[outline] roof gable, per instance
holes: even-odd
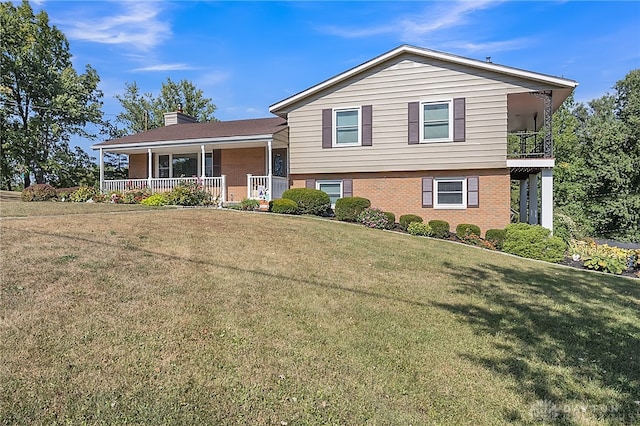
[[[549,84],[561,88],[573,89],[579,84],[575,81],[567,79],[519,69],[489,62],[480,61],[438,51],[407,45],[403,45],[368,61],[287,98],[270,106],[270,112],[284,117],[293,105],[315,94],[366,71],[380,64],[404,54],[410,54],[451,63],[463,65],[473,68],[521,78],[527,80]]]

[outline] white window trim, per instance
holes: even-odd
[[[454,126],[453,115],[453,98],[448,99],[428,100],[422,100],[420,103],[420,143],[453,142],[453,130]],[[441,138],[425,139],[424,128],[424,105],[433,104],[444,104],[444,103],[448,104],[448,119],[449,123],[448,130],[449,130],[447,138]]]
[[[321,190],[321,187],[320,189],[321,184],[339,184],[340,188],[340,194],[339,198],[343,198],[344,196],[344,189],[343,180],[316,180],[315,185],[315,186],[317,190]],[[330,207],[335,208],[335,203],[332,203]]]
[[[336,148],[345,147],[362,146],[362,115],[361,106],[352,106],[354,107],[349,107],[333,108],[332,113],[332,147]],[[352,110],[358,110],[358,143],[343,144],[345,143],[339,144],[337,142],[337,112],[348,111]]]
[[[445,178],[434,178],[433,183],[433,203],[434,209],[467,209],[467,181],[466,177],[447,177]],[[458,205],[446,204],[438,204],[438,187],[440,182],[462,182],[462,204]]]
[[[155,159],[155,175],[154,173],[155,178],[159,178],[159,156],[165,155],[169,155],[169,179],[174,178],[173,173],[173,153],[154,153]],[[198,177],[202,176],[202,167],[203,167],[201,155],[202,154],[198,153],[197,160]],[[176,155],[183,155],[192,154],[194,153],[176,153]],[[166,179],[165,177],[160,179]]]

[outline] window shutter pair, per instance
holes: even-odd
[[[222,151],[221,149],[214,149],[212,155],[212,173],[214,177],[220,177],[222,173],[221,161]]]
[[[361,107],[361,118],[360,122],[361,130],[361,146],[372,146],[372,105],[365,105]],[[322,109],[322,134],[321,136],[323,149],[329,149],[333,147],[333,126],[332,122],[333,116],[333,109]]]
[[[466,117],[465,98],[457,98],[453,100],[453,124],[453,142],[463,142],[466,138],[466,122]],[[421,121],[420,116],[420,102],[410,102],[408,105],[408,144],[420,144],[420,125]]]
[[[352,179],[343,179],[342,182],[342,192],[343,192],[342,196],[345,197],[352,197],[353,195],[353,183]],[[315,189],[315,179],[307,179],[305,182],[305,187],[311,189]]]
[[[467,178],[467,208],[479,208],[479,176],[471,176]],[[434,190],[433,177],[424,177],[422,180],[422,208],[432,208],[434,204]]]

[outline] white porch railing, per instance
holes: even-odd
[[[176,187],[182,184],[199,184],[202,189],[210,193],[214,198],[218,198],[222,201],[226,201],[226,176],[212,177],[199,178],[195,177],[185,178],[162,178],[140,179],[104,180],[101,187],[103,191],[108,192],[116,191],[121,192],[137,189],[150,189],[152,193],[171,191]]]
[[[262,199],[269,200],[281,198],[283,192],[288,189],[288,178],[275,176],[254,176],[248,173],[247,178],[247,197],[250,199]]]

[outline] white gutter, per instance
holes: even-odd
[[[170,148],[190,145],[213,144],[221,144],[239,142],[257,142],[261,141],[265,142],[273,138],[273,134],[266,134],[264,135],[236,136],[217,138],[205,138],[174,140],[152,141],[116,144],[101,144],[91,145],[93,150],[105,149],[108,150],[121,149],[144,148],[152,147],[159,148]]]

